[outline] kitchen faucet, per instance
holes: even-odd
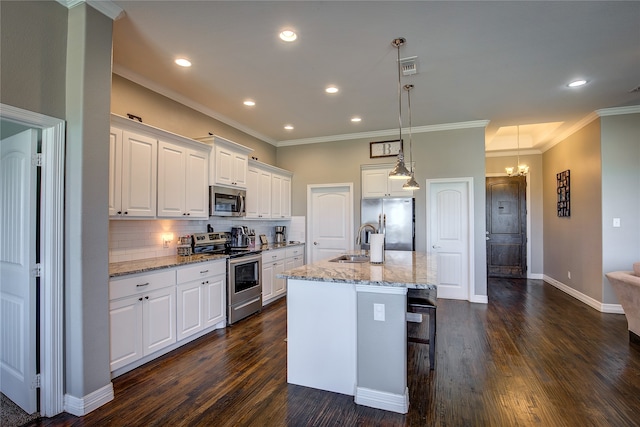
[[[365,223],[360,226],[357,233],[356,240],[356,245],[359,245],[361,250],[364,248],[362,248],[361,237],[362,231],[368,228],[370,228],[371,229],[373,233],[378,233],[378,231],[375,226],[374,224],[369,223]]]

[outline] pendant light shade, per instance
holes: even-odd
[[[399,121],[399,136],[400,146],[395,167],[389,174],[389,178],[394,179],[409,179],[411,175],[410,171],[405,167],[404,159],[402,133],[402,119],[401,96],[402,92],[401,79],[400,49],[400,47],[407,41],[403,38],[396,38],[391,43],[397,50],[398,87],[398,101],[399,113],[398,117]]]
[[[403,186],[403,190],[416,190],[420,188],[414,176],[414,165],[412,159],[412,124],[411,101],[411,97],[410,93],[414,86],[412,84],[408,84],[403,86],[407,92],[408,102],[409,124],[409,142],[410,154],[409,163],[411,168],[410,173],[410,178]]]

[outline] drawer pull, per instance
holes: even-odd
[[[204,274],[209,272],[208,268],[207,270],[201,271],[200,270],[200,274]]]
[[[150,284],[148,281],[147,283],[139,284],[136,285],[136,287],[144,287],[149,285]]]

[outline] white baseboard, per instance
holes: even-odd
[[[593,308],[603,313],[624,314],[621,304],[606,304],[596,300],[584,294],[569,286],[546,275],[543,275],[543,280],[548,283],[573,297]]]
[[[537,279],[542,280],[544,279],[544,275],[543,274],[535,273],[528,273],[527,276],[528,279]]]
[[[64,410],[69,413],[76,416],[83,416],[114,399],[114,394],[113,385],[110,381],[107,385],[83,397],[77,397],[67,394],[64,397]]]
[[[488,304],[488,296],[486,295],[473,295],[469,300],[470,302],[475,303],[479,303]]]
[[[406,389],[404,394],[397,394],[360,387],[356,387],[355,402],[357,404],[398,413],[405,414],[408,412],[409,404],[409,399],[408,388]]]

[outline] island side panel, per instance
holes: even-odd
[[[406,288],[377,287],[373,286],[357,286],[358,335],[357,348],[357,384],[356,403],[406,414],[408,409],[407,362]]]
[[[356,293],[354,284],[288,279],[287,302],[287,383],[350,395],[354,396],[356,383]]]

